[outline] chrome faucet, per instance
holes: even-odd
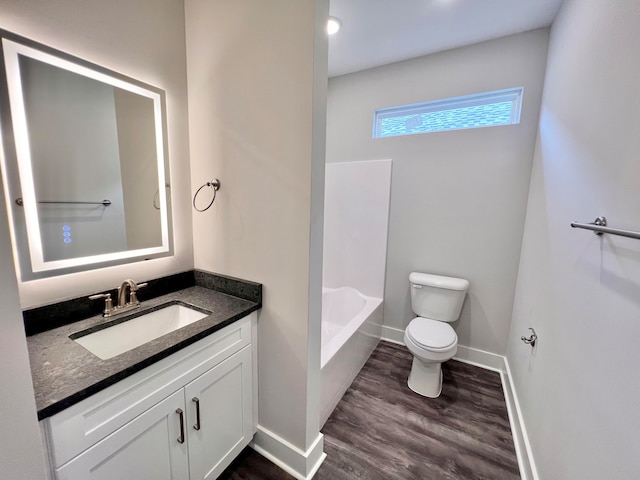
[[[138,289],[148,285],[145,283],[138,285],[131,279],[125,279],[118,288],[118,295],[117,304],[114,308],[114,314],[123,313],[140,307],[140,303],[137,297],[137,293]],[[127,302],[127,295],[128,294],[129,299]]]
[[[117,305],[113,307],[113,303],[110,293],[93,295],[88,298],[92,300],[105,298],[105,308],[103,312],[103,317],[107,318],[136,309],[140,307],[140,302],[137,297],[137,292],[140,288],[145,287],[148,283],[137,284],[131,279],[125,279],[118,288],[117,299]]]
[[[125,279],[122,283],[118,288],[118,299],[116,308],[122,308],[130,304],[135,304],[139,305],[139,301],[137,299],[136,294],[138,287],[136,283],[131,279]],[[129,292],[129,301],[127,301],[127,292]]]

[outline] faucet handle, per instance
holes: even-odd
[[[105,307],[103,313],[103,317],[107,317],[111,315],[113,311],[113,304],[110,293],[105,293],[107,294],[97,294],[89,296],[88,299],[93,300],[101,299],[105,298]]]
[[[92,300],[103,299],[103,298],[107,300],[111,299],[111,294],[109,293],[105,293],[107,294],[97,294],[89,296],[88,299]]]
[[[130,290],[130,303],[133,304],[138,304],[140,303],[137,297],[137,291],[141,288],[145,287],[149,284],[145,282],[146,283],[138,284],[135,286],[138,288]]]

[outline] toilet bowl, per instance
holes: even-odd
[[[412,368],[408,380],[408,385],[411,390],[426,397],[435,398],[440,395],[442,388],[442,379],[441,364],[456,355],[458,339],[456,333],[449,323],[458,319],[460,314],[469,282],[463,279],[414,272],[410,275],[412,307],[414,312],[419,315],[411,321],[405,330],[404,339],[405,344],[413,356]]]

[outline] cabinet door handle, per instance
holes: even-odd
[[[175,412],[179,415],[180,427],[180,437],[178,437],[177,441],[181,444],[183,444],[185,440],[184,423],[184,413],[182,409],[178,408]]]
[[[194,426],[192,427],[196,430],[200,430],[201,426],[200,413],[200,405],[199,403],[200,401],[198,397],[193,397],[191,401],[195,402],[196,410],[196,422]]]

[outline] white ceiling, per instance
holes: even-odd
[[[550,25],[556,15],[563,0],[330,0],[330,14],[342,20],[342,30],[329,38],[329,76],[333,77],[399,61]]]

